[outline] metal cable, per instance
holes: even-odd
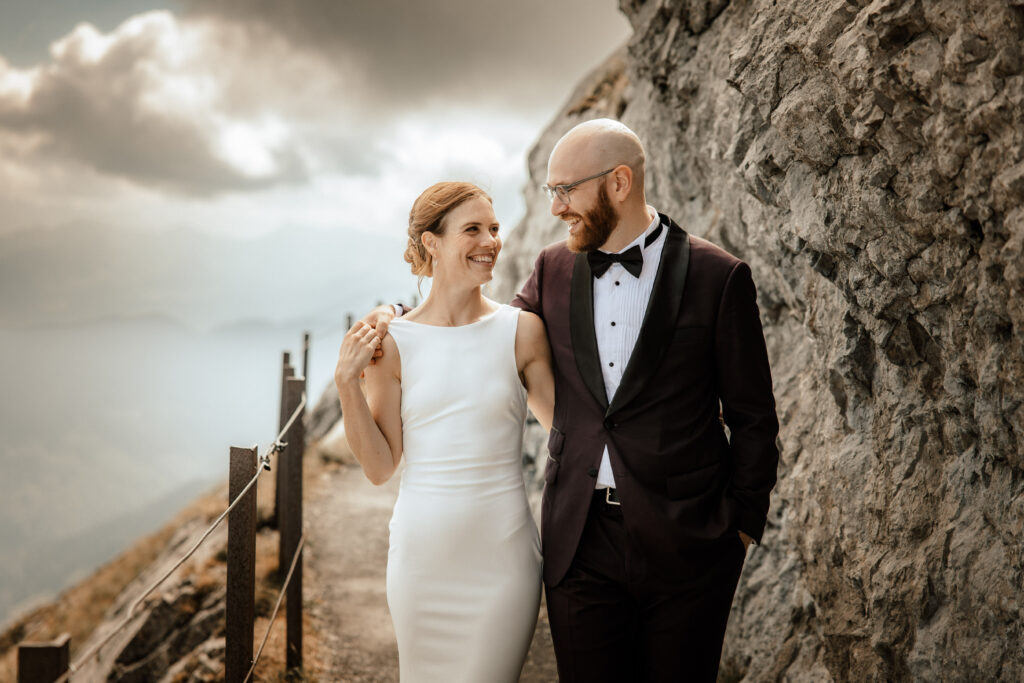
[[[287,575],[280,592],[273,611],[270,617],[266,631],[259,647],[255,655],[251,666],[246,676],[243,680],[243,683],[247,683],[255,668],[270,634],[280,606],[291,579],[302,549],[304,544],[304,532],[300,537]]]
[[[285,425],[277,435],[273,443],[269,445],[260,458],[256,473],[241,492],[235,498],[226,509],[212,524],[190,550],[133,602],[123,620],[102,640],[90,648],[69,666],[68,670],[54,682],[56,683],[66,683],[71,674],[76,673],[81,666],[105,645],[128,624],[138,606],[185,562],[189,559],[258,480],[263,471],[269,471],[270,455],[280,452],[286,444],[280,441],[306,406],[306,395],[303,393],[299,404]]]

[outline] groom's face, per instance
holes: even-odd
[[[590,192],[588,197],[573,196],[570,205],[560,214],[556,214],[571,227],[566,246],[573,252],[588,252],[598,249],[606,242],[618,223],[620,217],[609,199],[603,178],[601,178],[596,193]]]
[[[563,140],[555,147],[549,160],[547,183],[550,188],[559,185],[576,185],[568,191],[568,197],[554,196],[551,205],[551,213],[565,222],[568,228],[567,247],[576,253],[596,250],[604,245],[618,224],[620,216],[607,191],[608,174],[576,184],[579,180],[588,178],[610,166],[600,156],[593,153],[592,144],[585,139]]]

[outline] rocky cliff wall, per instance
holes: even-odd
[[[648,199],[691,232],[707,238],[747,261],[753,268],[771,361],[781,426],[781,464],[764,545],[750,552],[731,618],[722,667],[723,680],[1024,680],[1024,631],[1021,620],[1024,572],[1024,251],[1024,4],[1021,0],[620,0],[636,32],[627,46],[583,81],[529,155],[528,214],[507,243],[492,294],[507,301],[528,274],[539,247],[564,237],[538,190],[553,141],[576,122],[600,116],[617,116],[640,134],[648,150]]]

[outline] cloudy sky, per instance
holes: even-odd
[[[400,257],[408,208],[419,191],[439,179],[470,179],[491,190],[506,233],[520,217],[526,150],[560,107],[579,78],[626,41],[630,27],[613,0],[485,2],[478,0],[219,0],[67,0],[48,2],[0,0],[0,327],[159,313],[201,329],[243,318],[282,320],[332,315],[344,291],[366,298],[400,296],[416,287]],[[270,273],[292,273],[271,283]]]

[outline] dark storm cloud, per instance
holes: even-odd
[[[381,106],[409,106],[425,100],[457,99],[471,106],[475,100],[499,103],[513,108],[555,110],[581,74],[587,71],[618,47],[628,35],[628,22],[616,10],[615,0],[584,0],[499,2],[472,0],[303,0],[292,2],[273,0],[185,0],[186,12],[270,29],[286,36],[297,50],[313,50],[360,70],[364,97],[372,98]]]

